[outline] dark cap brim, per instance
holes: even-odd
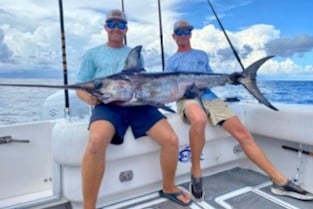
[[[183,29],[184,30],[193,30],[194,28],[195,27],[188,25],[190,26],[183,26],[177,27],[173,30],[175,31]]]
[[[106,22],[111,21],[120,21],[126,23],[128,22],[126,20],[122,18],[114,17],[115,18],[110,18],[106,20]]]

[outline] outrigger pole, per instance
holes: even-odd
[[[164,54],[163,39],[163,35],[162,22],[161,11],[161,7],[160,0],[158,0],[158,6],[159,22],[160,37],[161,53],[162,67],[162,71],[164,71]]]
[[[234,54],[242,69],[243,70],[245,69],[237,52],[231,42],[223,26],[214,9],[210,1],[208,0],[207,1],[212,11],[218,22],[218,23],[222,30],[232,50]]]
[[[124,0],[121,0],[121,2],[122,12],[125,13],[124,2]],[[127,45],[127,38],[125,33],[124,40],[125,45]]]
[[[68,73],[67,69],[66,52],[65,33],[64,26],[63,11],[63,7],[62,0],[59,0],[59,5],[60,21],[61,39],[62,50],[62,54],[63,72],[63,81],[64,85],[67,85],[68,83]],[[65,116],[66,118],[69,114],[69,97],[68,90],[66,89],[64,90],[65,98]]]

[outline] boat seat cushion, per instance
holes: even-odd
[[[66,165],[76,166],[80,166],[83,154],[88,138],[88,132],[87,128],[88,124],[88,120],[78,121],[72,121],[69,119],[62,119],[57,122],[52,131],[52,148],[56,162]],[[114,160],[121,159],[132,156],[141,155],[161,149],[158,144],[147,136],[139,138],[135,140],[132,133],[131,129],[128,129],[126,133],[124,143],[121,145],[116,145],[110,144],[106,154],[107,160]],[[189,145],[189,125],[183,122],[179,115],[170,113],[165,115],[179,137],[179,142],[180,146],[184,146]],[[213,127],[208,124],[206,131],[206,141],[214,140],[222,138],[229,137],[229,134],[224,131],[221,127]],[[244,124],[244,116],[242,108],[238,108],[234,105],[232,108],[241,119]]]
[[[310,130],[311,131],[313,127],[313,109],[312,105],[302,105],[300,109],[298,105],[286,104],[279,104],[278,109],[280,111],[274,111],[262,105],[256,104],[245,104],[244,108],[246,112],[245,119],[247,126],[251,133],[263,136],[290,141],[298,143],[309,144],[313,145],[312,134],[307,132]]]

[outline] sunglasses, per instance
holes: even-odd
[[[127,24],[128,23],[122,22],[118,22],[108,21],[107,23],[106,21],[106,26],[110,29],[114,29],[112,28],[118,27],[118,29],[124,30],[126,28]]]
[[[188,36],[191,35],[191,30],[178,30],[174,31],[175,35],[180,36],[184,35]]]

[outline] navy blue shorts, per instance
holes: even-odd
[[[115,134],[110,142],[113,144],[122,144],[124,136],[129,126],[131,127],[135,138],[138,138],[142,136],[145,136],[147,131],[156,123],[160,120],[166,117],[156,108],[152,106],[146,105],[148,106],[121,106],[110,104],[104,104],[100,104],[95,106],[92,113],[89,126],[93,122],[97,120],[105,120],[110,122],[114,126],[115,130]]]

